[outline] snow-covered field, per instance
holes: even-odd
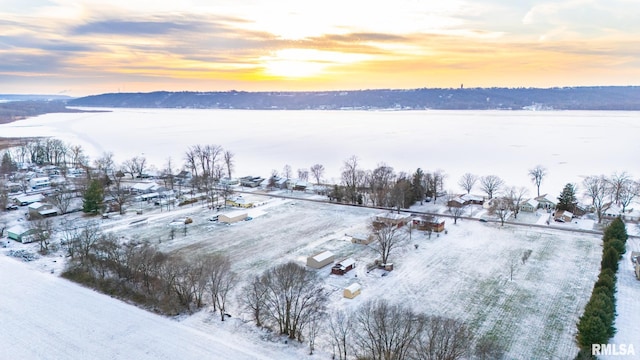
[[[367,223],[376,210],[314,203],[298,200],[271,199],[265,205],[248,210],[254,219],[229,225],[215,224],[206,220],[214,212],[199,205],[161,212],[157,210],[140,215],[131,214],[101,221],[103,228],[130,238],[153,241],[164,250],[190,255],[222,251],[231,255],[236,270],[246,279],[276,264],[292,260],[305,265],[306,257],[325,249],[334,252],[337,260],[351,256],[357,260],[357,268],[343,276],[329,275],[329,266],[317,271],[318,275],[330,291],[330,309],[353,309],[365,301],[380,297],[410,305],[417,311],[454,317],[468,322],[477,335],[492,334],[500,338],[509,358],[561,359],[573,357],[577,351],[574,341],[576,322],[589,296],[598,272],[601,250],[599,236],[569,233],[551,229],[508,226],[464,220],[455,225],[447,219],[447,233],[430,236],[413,230],[409,242],[391,258],[396,268],[383,278],[377,270],[368,273],[366,266],[378,256],[369,247],[351,243],[348,234],[366,233]],[[47,329],[57,322],[55,316],[77,319],[79,328],[96,323],[87,336],[95,336],[100,346],[77,347],[80,351],[93,352],[119,339],[120,326],[133,335],[130,341],[120,343],[114,352],[98,352],[106,357],[113,356],[142,340],[144,328],[159,328],[151,336],[162,340],[151,340],[158,354],[170,354],[183,340],[180,334],[196,332],[191,341],[210,343],[211,350],[227,355],[237,350],[233,341],[230,348],[209,339],[239,338],[237,346],[247,351],[232,358],[250,357],[257,345],[275,353],[259,352],[267,358],[301,358],[307,356],[303,345],[290,345],[264,340],[251,323],[243,324],[249,317],[241,312],[235,303],[229,307],[233,322],[223,324],[207,310],[190,317],[169,320],[150,314],[67,282],[48,273],[58,256],[40,258],[29,267],[12,265],[2,272],[3,279],[15,272],[20,272],[17,283],[8,286],[4,296],[25,293],[20,284],[44,282],[59,290],[42,288],[51,295],[37,300],[37,296],[21,296],[8,302],[15,313],[7,321],[12,324],[19,321],[19,314],[28,313],[26,320],[37,329]],[[193,217],[186,235],[178,231],[173,241],[169,239],[169,224],[173,218]],[[361,283],[363,294],[352,300],[342,298],[342,289],[354,282]],[[316,343],[320,350],[314,357],[329,359],[331,348],[326,337],[321,336]],[[78,300],[70,301],[64,296],[77,292],[90,294]],[[532,250],[530,258],[523,264],[521,258],[525,250]],[[129,223],[143,216],[147,221],[132,227]],[[168,333],[165,327],[176,326],[176,337]],[[249,199],[261,200],[261,195],[244,195]],[[199,344],[193,351],[194,358],[202,350]],[[38,268],[45,274],[27,275]],[[109,318],[120,319],[110,328]],[[11,341],[12,349],[25,345]],[[10,249],[24,246],[11,242]],[[74,341],[63,336],[62,343]],[[122,312],[117,317],[108,311]],[[514,264],[513,281],[509,278]],[[244,348],[245,343],[259,343]],[[21,275],[32,279],[21,280]],[[63,310],[51,312],[55,307]]]
[[[625,170],[635,176],[640,176],[640,164],[634,156],[640,151],[640,112],[560,111],[267,111],[232,110],[143,109],[116,109],[111,112],[95,113],[49,114],[12,123],[0,125],[0,136],[53,136],[81,145],[93,159],[106,151],[114,152],[117,162],[142,154],[156,167],[162,168],[169,156],[176,163],[182,163],[186,149],[194,144],[218,144],[236,154],[236,175],[270,176],[272,168],[279,171],[288,163],[294,171],[319,163],[324,165],[327,179],[338,178],[344,160],[353,155],[358,156],[364,169],[372,169],[380,162],[385,162],[397,171],[413,172],[418,167],[429,170],[442,169],[449,175],[444,186],[460,191],[456,183],[465,171],[480,175],[494,174],[503,178],[509,186],[527,186],[533,194],[534,189],[527,175],[527,170],[540,163],[549,170],[542,187],[542,193],[559,194],[566,183],[580,183],[584,175],[605,174]]]

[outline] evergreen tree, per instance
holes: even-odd
[[[577,338],[579,346],[582,348],[591,348],[591,344],[607,344],[609,339],[607,326],[603,322],[601,318],[593,314],[585,312],[585,314],[580,319],[578,326],[578,334]]]
[[[97,213],[101,208],[104,197],[103,189],[101,184],[99,180],[93,179],[90,183],[84,195],[83,202],[83,211],[86,213]]]
[[[618,267],[618,263],[620,255],[616,249],[610,246],[605,246],[603,257],[601,263],[601,269],[611,269],[614,273],[617,272]]]
[[[558,203],[556,208],[559,210],[564,210],[574,212],[577,202],[575,188],[573,184],[567,183],[563,189],[562,192],[558,198]]]
[[[4,175],[5,174],[11,174],[12,172],[17,170],[17,165],[13,160],[10,155],[8,151],[5,151],[2,157],[0,164],[0,174]]]
[[[615,219],[605,228],[603,237],[606,241],[610,239],[617,239],[625,243],[628,238],[628,236],[624,222],[619,217]]]

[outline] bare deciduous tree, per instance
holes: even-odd
[[[539,198],[540,194],[540,187],[542,182],[544,178],[547,174],[547,172],[546,168],[540,165],[538,165],[528,171],[528,173],[532,182],[536,185],[537,191],[537,195]]]
[[[384,300],[369,301],[362,305],[355,313],[355,321],[360,331],[354,331],[354,347],[356,358],[389,360],[409,359],[416,339],[422,333],[424,325],[424,317],[413,312],[410,308],[399,305],[393,305]]]
[[[623,186],[622,190],[619,195],[619,202],[622,207],[622,211],[625,212],[627,208],[631,203],[640,193],[640,181],[630,181]]]
[[[464,358],[468,355],[469,348],[473,338],[473,334],[463,321],[437,316],[430,316],[425,319],[425,324],[423,330],[417,338],[414,346],[415,352],[415,359],[424,360],[456,360]]]
[[[113,175],[113,180],[111,186],[107,190],[108,193],[113,199],[118,206],[118,210],[121,215],[125,213],[125,205],[129,200],[131,198],[131,194],[128,187],[125,187],[123,181],[125,175],[123,171],[118,171]]]
[[[514,215],[514,219],[517,219],[517,216],[520,210],[520,207],[525,199],[526,195],[528,194],[528,190],[523,187],[516,188],[514,187],[509,187],[505,193],[505,196],[508,200],[510,204],[510,208]]]
[[[607,191],[611,197],[613,202],[617,204],[620,204],[623,193],[628,186],[633,183],[631,176],[627,172],[624,171],[620,173],[615,172],[611,177],[607,179],[607,184],[608,188]]]
[[[457,184],[469,194],[470,192],[473,188],[478,180],[478,177],[475,175],[470,173],[466,173],[461,176]]]
[[[286,164],[283,168],[282,175],[287,180],[291,178],[292,174],[292,170],[290,165]]]
[[[53,225],[51,220],[47,219],[39,218],[40,219],[31,220],[29,223],[29,229],[32,233],[31,234],[35,242],[39,243],[39,252],[42,254],[47,254],[49,251],[50,240],[53,233]]]
[[[207,282],[214,309],[215,312],[216,308],[220,312],[221,321],[224,321],[226,312],[226,305],[229,294],[236,282],[236,274],[231,271],[231,262],[228,256],[217,254],[207,258],[205,267],[208,278]]]
[[[232,153],[232,152],[228,150],[224,152],[224,161],[227,172],[228,178],[231,179],[232,177],[232,172],[234,168],[235,164],[234,163],[234,153]]]
[[[374,238],[373,247],[376,252],[381,256],[381,260],[383,264],[387,263],[391,253],[406,242],[406,237],[400,232],[398,227],[392,224],[374,222],[371,224],[371,228]]]
[[[490,208],[490,212],[496,215],[501,222],[501,226],[502,226],[511,213],[512,205],[511,201],[506,197],[498,197],[494,199],[492,208]]]
[[[329,327],[333,349],[333,356],[335,357],[337,351],[338,360],[347,360],[350,337],[352,335],[353,327],[352,315],[343,311],[339,310],[329,316]]]
[[[321,183],[322,177],[324,174],[325,169],[323,165],[319,164],[315,164],[311,166],[310,170],[315,180],[318,185]]]
[[[56,187],[56,191],[50,192],[47,196],[45,200],[57,208],[60,212],[60,214],[66,214],[68,211],[72,201],[73,197],[73,193],[68,189],[66,185],[62,184]]]
[[[345,192],[345,197],[353,204],[357,203],[358,197],[358,192],[364,181],[365,177],[365,171],[359,168],[359,159],[354,155],[348,159],[343,162],[341,177]]]
[[[266,307],[267,293],[268,289],[265,281],[267,280],[262,276],[256,276],[244,287],[240,293],[239,300],[240,304],[251,313],[253,319],[256,323],[256,326],[261,327],[265,321],[265,317],[267,312]]]
[[[598,218],[598,223],[601,223],[603,213],[609,208],[610,204],[605,203],[606,196],[607,196],[609,188],[608,181],[604,175],[598,176],[590,176],[586,177],[583,181],[583,185],[585,189],[585,193],[588,197],[592,199],[592,206],[594,207],[596,214]]]
[[[315,273],[311,272],[294,262],[290,262],[275,267],[266,271],[262,276],[267,289],[265,303],[265,308],[269,319],[279,330],[280,334],[286,334],[291,339],[302,341],[303,330],[313,314],[324,311],[327,298],[326,293],[322,290],[322,286],[317,282]]]
[[[481,189],[488,195],[489,199],[492,199],[494,194],[498,192],[505,182],[502,179],[495,175],[487,175],[489,176],[484,176],[480,178]]]

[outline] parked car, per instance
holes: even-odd
[[[253,218],[252,217],[248,217],[244,220],[247,221],[253,220]]]
[[[14,204],[9,204],[11,205],[7,205],[6,210],[18,210],[18,206]]]
[[[485,223],[489,221],[485,220],[487,219],[481,218],[478,220],[481,222],[485,222]]]

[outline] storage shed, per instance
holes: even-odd
[[[328,251],[323,251],[307,258],[307,266],[312,268],[319,269],[331,263],[333,263],[335,256],[332,252]]]
[[[355,260],[352,258],[348,258],[341,261],[332,267],[331,272],[331,274],[342,275],[355,268]]]
[[[367,245],[374,241],[375,237],[371,234],[353,234],[355,235],[351,235],[351,242],[357,244]]]
[[[361,285],[357,283],[353,283],[344,289],[343,294],[344,298],[352,299],[361,294]]]
[[[28,229],[18,225],[10,228],[7,231],[7,238],[24,243],[28,243],[33,241],[33,237],[31,236],[35,231],[35,229]]]
[[[226,213],[220,214],[218,218],[219,222],[226,223],[233,223],[244,220],[248,217],[247,212],[243,211],[233,211]]]

